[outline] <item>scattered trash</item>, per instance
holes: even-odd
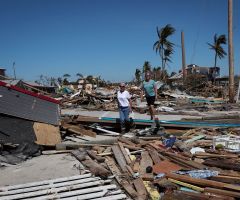
[[[193,170],[189,171],[178,171],[174,173],[180,174],[182,175],[187,174],[194,178],[203,179],[210,177],[217,176],[218,176],[219,172],[218,171],[204,170]]]
[[[191,154],[195,154],[197,152],[204,152],[206,151],[202,148],[198,147],[195,147],[190,150]]]
[[[163,141],[163,145],[168,148],[172,148],[172,147],[174,144],[176,140],[176,137],[175,136],[171,136],[167,139],[164,139]]]

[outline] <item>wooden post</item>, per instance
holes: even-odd
[[[233,57],[233,48],[232,39],[233,35],[232,30],[232,0],[228,0],[228,46],[229,64],[229,99],[230,103],[233,103],[234,101],[234,74]]]
[[[182,30],[181,35],[181,39],[182,53],[182,66],[183,80],[183,84],[186,78],[186,69],[184,68],[186,68],[185,53],[184,37],[184,32]]]

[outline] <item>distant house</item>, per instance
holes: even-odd
[[[215,76],[213,77],[216,78],[220,76],[220,68],[218,67],[204,67],[193,64],[189,65],[186,68],[187,75],[196,74],[208,76],[213,75],[211,76]]]

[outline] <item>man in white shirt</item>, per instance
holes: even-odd
[[[131,96],[128,91],[125,90],[125,83],[122,83],[119,85],[120,89],[117,93],[117,97],[119,110],[120,119],[121,129],[121,133],[124,133],[126,129],[126,124],[129,124],[130,120],[129,119],[129,113],[132,112],[132,107]]]

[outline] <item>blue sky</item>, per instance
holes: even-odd
[[[178,71],[181,67],[181,30],[185,32],[186,64],[196,64],[200,66],[214,66],[214,52],[209,49],[207,42],[212,43],[214,34],[227,34],[227,0],[110,0],[0,0],[0,25],[1,29],[0,46],[0,66],[7,69],[7,75],[13,76],[12,64],[15,60],[17,78],[22,78],[28,80],[37,80],[41,74],[46,76],[59,77],[66,73],[75,78],[76,73],[81,73],[85,75],[99,75],[106,80],[115,81],[129,81],[134,77],[135,69],[141,67],[145,61],[149,61],[154,68],[161,65],[160,57],[153,50],[153,45],[157,38],[156,27],[162,27],[169,23],[176,28],[176,33],[169,38],[176,45],[174,54],[168,68],[169,71]],[[234,26],[233,30],[234,38],[234,57],[235,73],[239,75],[240,29],[240,0],[233,0],[234,4],[233,8]],[[222,75],[228,74],[228,57],[218,61]],[[227,52],[227,44],[224,48]]]

